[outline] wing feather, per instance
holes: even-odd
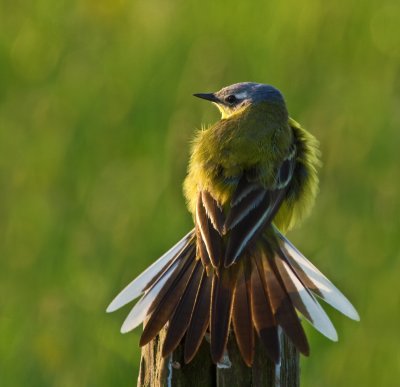
[[[233,229],[236,225],[246,217],[252,211],[257,208],[267,194],[266,190],[260,187],[256,188],[258,189],[254,189],[245,196],[237,205],[232,208],[227,217],[224,225],[225,233],[229,230]]]
[[[211,261],[201,234],[199,225],[196,222],[196,228],[195,226],[196,234],[196,241],[197,255],[201,260],[204,267],[207,268],[211,266]]]
[[[243,174],[243,175],[239,181],[239,182],[234,193],[233,194],[231,201],[230,206],[233,207],[239,204],[248,194],[254,190],[256,190],[260,188],[259,184],[249,182],[245,174]]]
[[[275,182],[269,187],[254,183],[254,176],[249,176],[244,172],[241,178],[231,200],[231,206],[227,214],[224,229],[227,234],[229,230],[229,236],[225,253],[224,266],[228,267],[236,262],[241,256],[245,250],[266,226],[271,223],[281,204],[285,197],[286,191],[292,179],[295,164],[296,148],[292,145],[287,156],[282,162],[277,170]]]
[[[209,258],[210,258],[211,262],[214,267],[218,267],[220,258],[222,253],[222,242],[221,237],[219,233],[212,224],[211,220],[208,216],[205,208],[203,202],[203,197],[202,192],[200,192],[198,198],[196,210],[196,225],[198,228],[201,239],[204,244]]]
[[[206,213],[212,224],[215,230],[217,230],[220,235],[224,234],[223,233],[224,217],[223,212],[217,201],[214,199],[208,191],[202,191],[202,202],[205,209]]]
[[[272,191],[274,192],[267,191],[262,201],[238,224],[231,230],[227,244],[225,256],[225,267],[228,267],[238,260],[246,248],[259,234],[271,220],[279,207],[279,205],[283,198],[284,190]]]

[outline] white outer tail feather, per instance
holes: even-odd
[[[158,281],[155,282],[151,288],[146,291],[144,295],[137,303],[128,315],[123,324],[121,328],[121,333],[126,333],[132,330],[142,323],[146,317],[149,309],[158,294],[164,285],[171,276],[179,263],[178,261],[175,261],[167,270]]]
[[[187,234],[177,243],[150,266],[130,283],[115,297],[106,310],[108,312],[112,312],[131,302],[142,294],[144,289],[151,280],[166,266],[168,262],[175,258],[179,252],[183,249],[195,231],[193,229]]]
[[[301,282],[297,277],[290,266],[286,262],[282,260],[282,263],[288,275],[293,286],[296,288],[297,292],[301,299],[311,318],[311,320],[305,316],[304,316],[307,321],[317,330],[322,334],[328,338],[333,341],[337,341],[338,337],[337,333],[331,321],[323,309],[318,302],[310,292]],[[293,298],[290,292],[288,297]]]
[[[275,229],[279,237],[283,242],[288,258],[297,263],[319,290],[322,296],[321,298],[337,310],[351,319],[358,321],[360,320],[358,313],[350,302],[327,278],[308,260],[298,251],[290,241],[283,236],[275,226]]]

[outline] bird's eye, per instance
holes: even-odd
[[[235,95],[230,95],[226,97],[225,100],[227,103],[232,104],[236,102],[237,101],[237,97],[236,99]]]

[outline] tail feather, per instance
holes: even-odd
[[[321,333],[333,341],[338,341],[337,333],[331,321],[316,299],[308,289],[298,278],[287,262],[276,254],[275,258],[275,262],[290,298],[294,306],[305,318],[308,321]]]
[[[168,268],[179,254],[190,242],[193,238],[194,234],[194,230],[193,229],[149,267],[122,290],[114,299],[107,308],[107,312],[112,312],[118,309],[137,298],[147,290]]]
[[[258,261],[261,259],[258,253],[252,260],[251,275],[251,306],[253,322],[259,337],[264,345],[270,358],[276,363],[278,363],[280,356],[280,350],[277,325],[270,302],[270,297],[268,292],[268,288],[264,286],[262,281],[263,273],[260,269],[262,267]]]
[[[308,260],[296,249],[290,241],[286,238],[276,229],[275,229],[282,244],[282,248],[291,266],[299,278],[311,291],[340,312],[353,320],[359,321],[359,315],[353,306],[347,298]]]
[[[262,259],[258,261],[264,272],[263,280],[264,282],[264,287],[267,287],[274,316],[277,324],[281,326],[283,330],[300,352],[307,356],[309,355],[309,347],[307,339],[296,312],[290,299],[273,260],[273,252],[268,256],[265,254],[266,250],[262,250]]]
[[[176,307],[186,287],[196,265],[195,254],[195,247],[193,244],[188,251],[180,266],[174,272],[155,299],[150,307],[148,312],[150,317],[145,326],[139,342],[141,347],[151,341],[159,332],[170,318]]]
[[[153,285],[135,305],[125,320],[121,328],[121,332],[124,333],[128,332],[132,330],[142,323],[148,314],[148,312],[155,299],[173,274],[179,265],[179,261],[175,261],[159,279]]]
[[[247,262],[240,262],[238,277],[235,290],[234,297],[232,315],[232,321],[236,339],[240,351],[244,361],[247,366],[251,367],[253,362],[254,352],[254,327],[251,312],[251,297],[250,268]]]
[[[195,303],[189,326],[185,337],[184,358],[185,363],[189,363],[195,355],[202,341],[207,328],[209,326],[210,312],[210,306],[212,283],[212,277],[207,275],[206,271],[203,267],[202,277]]]
[[[192,245],[188,245],[186,249],[182,250],[176,260],[178,261],[178,266],[161,290],[153,302],[149,309],[148,314],[152,314],[161,301],[170,290],[179,282],[181,277],[186,271],[189,266],[194,262],[195,254],[195,244],[190,244]]]
[[[235,270],[230,269],[228,270],[221,270],[213,275],[212,291],[210,332],[211,336],[211,355],[214,362],[217,363],[222,357],[227,343],[231,317],[233,295],[236,279]]]
[[[169,325],[162,350],[162,356],[166,356],[176,349],[184,335],[189,325],[195,303],[196,296],[200,287],[202,278],[203,270],[204,270],[200,261],[197,261],[190,279],[180,301],[169,322]]]
[[[145,289],[145,293],[133,308],[125,320],[121,328],[121,333],[125,333],[135,328],[144,321],[145,318],[150,314],[152,310],[164,293],[170,286],[170,283],[174,281],[177,276],[181,271],[182,265],[188,262],[188,254],[194,250],[194,240],[190,239],[187,243],[171,260],[164,272],[157,274],[157,279],[152,281],[152,285]]]
[[[274,227],[263,234],[258,243],[248,247],[239,261],[234,265],[225,268],[222,258],[216,256],[211,261],[205,244],[201,246],[202,240],[199,230],[193,230],[122,291],[109,306],[108,311],[112,311],[143,294],[124,322],[121,331],[126,332],[134,328],[148,318],[139,345],[145,345],[155,337],[167,322],[169,323],[162,351],[162,356],[168,356],[184,339],[184,362],[189,363],[197,352],[208,327],[210,331],[210,343],[212,360],[216,363],[222,358],[227,343],[231,321],[238,346],[245,364],[252,366],[254,355],[255,331],[266,349],[268,355],[276,364],[280,359],[279,326],[283,330],[300,352],[308,356],[309,350],[308,342],[296,311],[300,312],[317,330],[330,339],[336,341],[337,335],[335,328],[315,297],[319,297],[352,319],[359,319],[358,314],[345,296]],[[221,226],[221,220],[216,217],[213,222]],[[207,205],[208,211],[214,214],[216,210]]]

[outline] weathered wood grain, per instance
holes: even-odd
[[[261,343],[256,340],[256,345],[254,363],[252,368],[247,367],[242,360],[232,331],[230,335],[227,353],[219,364],[214,365],[211,360],[208,341],[204,340],[196,356],[191,363],[185,365],[183,361],[183,349],[180,345],[173,354],[166,358],[162,358],[161,353],[162,344],[165,338],[165,330],[162,330],[155,339],[143,347],[138,382],[138,387],[204,387],[208,386],[215,387],[231,387],[235,386],[246,387],[299,387],[299,353],[283,333],[280,334],[281,359],[280,364],[276,365],[269,360]]]

